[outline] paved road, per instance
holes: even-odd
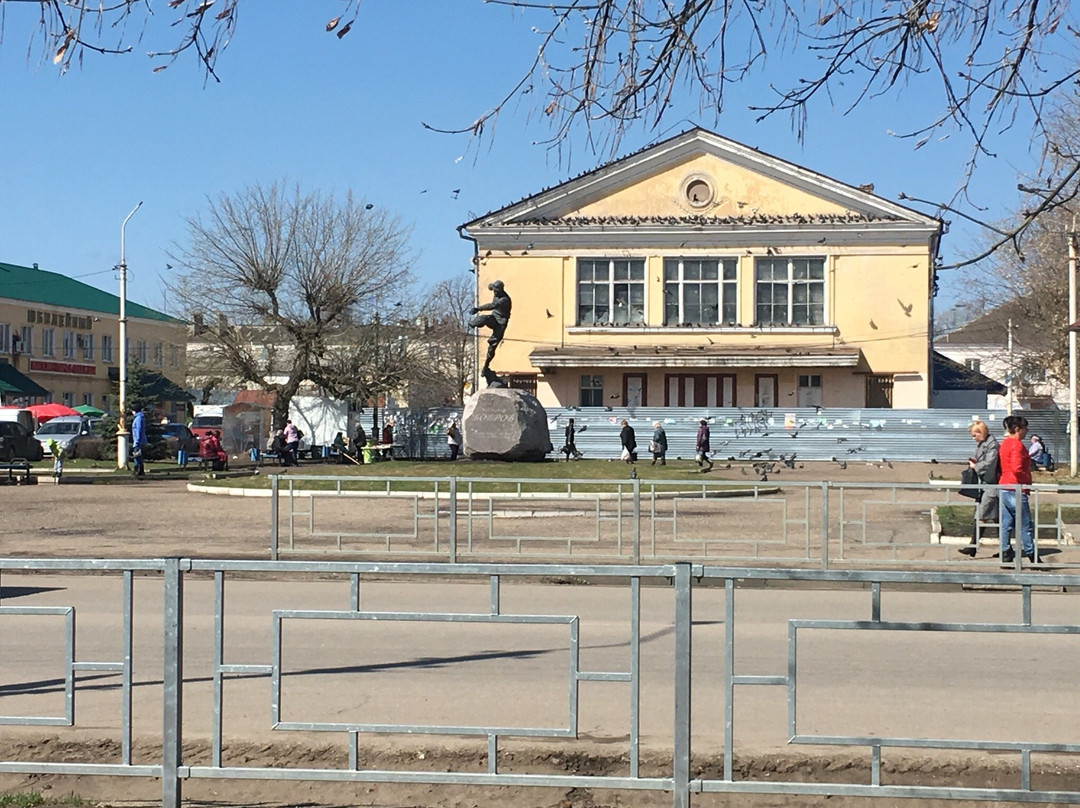
[[[1080,651],[1076,637],[817,631],[799,635],[798,716],[799,732],[1080,742],[1080,691],[1074,686]],[[568,724],[568,626],[500,626],[424,622],[316,620],[286,622],[284,630],[282,720],[307,721],[561,727]],[[501,613],[580,616],[580,669],[606,673],[629,670],[629,592],[625,586],[506,582],[501,591]],[[868,619],[869,592],[766,588],[737,591],[736,673],[778,676],[787,672],[787,619],[794,617]],[[62,634],[59,618],[0,614],[0,716],[62,714]],[[228,580],[226,591],[226,663],[270,664],[273,609],[347,610],[350,584],[341,580]],[[77,614],[77,660],[104,661],[120,659],[120,580],[106,576],[34,576],[4,573],[1,606],[75,605]],[[643,587],[641,637],[641,730],[644,749],[668,746],[672,733],[673,593],[664,586]],[[695,750],[716,750],[723,740],[723,591],[695,589],[693,670]],[[209,580],[190,580],[186,586],[185,737],[208,739],[212,724],[213,588]],[[135,580],[135,737],[156,737],[161,721],[161,584],[156,578]],[[360,592],[364,611],[488,613],[491,585],[484,579],[466,583],[365,581]],[[884,592],[883,618],[900,620],[1019,621],[1020,599],[1016,592],[958,592]],[[787,690],[772,685],[736,688],[735,747],[743,753],[782,749],[787,739]],[[629,733],[629,686],[619,682],[585,682],[581,689],[579,734],[587,746],[625,752]],[[270,688],[267,676],[231,679],[225,686],[225,737],[234,740],[302,740],[270,728]],[[60,730],[64,738],[118,737],[118,676],[100,671],[79,674],[75,731]],[[1035,622],[1075,623],[1077,596],[1051,591],[1035,594]],[[4,728],[8,741],[43,732],[38,728]],[[417,738],[381,736],[378,743],[416,746]],[[453,738],[433,737],[418,742],[439,746],[456,744]],[[485,739],[469,742],[482,751]]]

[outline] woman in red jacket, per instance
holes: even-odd
[[[1037,560],[1034,539],[1034,526],[1031,516],[1027,488],[1021,488],[1018,503],[1016,485],[1026,486],[1031,484],[1031,460],[1023,441],[1027,432],[1028,422],[1023,416],[1008,416],[1002,422],[1008,434],[999,444],[999,457],[1001,472],[999,480],[1001,508],[1000,531],[1000,557],[1003,564],[1012,563],[1016,557],[1011,543],[1011,535],[1017,519],[1017,510],[1019,505],[1019,536],[1021,541],[1023,557],[1034,564]]]

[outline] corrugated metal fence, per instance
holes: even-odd
[[[999,410],[926,410],[811,408],[619,408],[552,408],[547,411],[552,443],[557,449],[562,446],[565,426],[572,416],[578,429],[585,428],[576,437],[577,448],[588,458],[606,459],[618,457],[620,449],[619,434],[623,418],[635,429],[640,455],[645,456],[655,420],[662,423],[669,441],[669,458],[692,458],[699,421],[704,418],[709,421],[714,459],[789,459],[794,455],[801,460],[876,460],[961,462],[972,454],[972,440],[966,429],[974,417],[987,421],[993,435],[1004,435],[1001,423],[1006,414]],[[395,424],[396,456],[415,460],[448,457],[445,429],[452,419],[461,417],[461,409],[441,408],[425,410],[400,410],[389,413]],[[1057,410],[1022,411],[1031,424],[1029,434],[1039,434],[1058,463],[1068,462],[1068,413]]]

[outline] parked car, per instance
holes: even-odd
[[[54,440],[59,444],[66,458],[74,458],[80,456],[99,456],[105,439],[98,434],[97,427],[101,420],[79,416],[61,416],[48,420],[34,434],[46,455],[52,455],[48,445],[50,440]]]
[[[161,425],[162,434],[170,457],[175,457],[179,449],[183,448],[192,456],[197,455],[199,450],[199,440],[187,426],[181,423],[172,422]]]
[[[17,458],[32,461],[40,461],[43,456],[42,446],[24,425],[15,421],[0,421],[0,462],[11,462]]]

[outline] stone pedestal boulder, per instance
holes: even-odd
[[[471,458],[513,461],[542,461],[552,448],[546,412],[534,396],[522,390],[503,388],[487,388],[468,397],[465,403],[462,421],[464,453]]]

